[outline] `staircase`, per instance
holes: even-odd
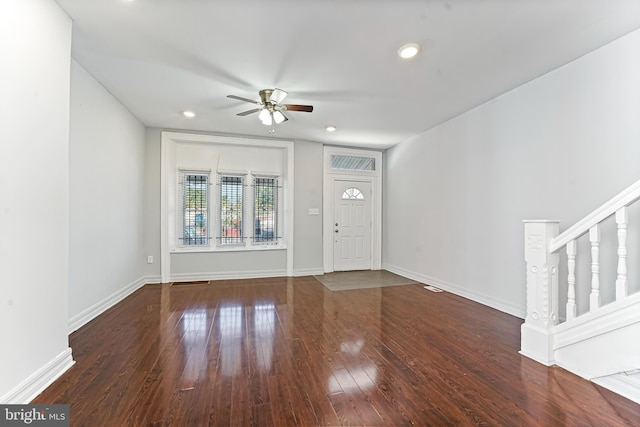
[[[630,234],[632,246],[628,246],[629,212],[640,198],[640,181],[638,181],[563,232],[559,233],[559,222],[550,220],[536,221],[525,221],[525,250],[527,293],[527,312],[521,335],[521,354],[548,366],[557,365],[639,403],[640,399],[640,289],[629,286],[627,258],[628,247],[634,249],[632,260],[640,259],[640,248],[636,248],[639,233]]]

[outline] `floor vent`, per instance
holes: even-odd
[[[436,287],[429,285],[427,285],[423,287],[429,291],[436,292],[443,292],[443,290]]]

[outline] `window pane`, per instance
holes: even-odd
[[[348,170],[367,171],[375,171],[375,158],[343,155],[331,155],[330,160],[331,168],[334,169]]]
[[[271,177],[267,178],[255,178],[254,183],[254,243],[264,243],[277,242],[278,236],[277,228],[278,222],[278,182],[277,178]]]
[[[184,188],[183,192],[184,196],[183,204],[184,208],[183,215],[183,236],[182,243],[185,245],[208,245],[208,239],[207,231],[208,225],[208,176],[204,175],[193,175],[185,174],[184,179]]]
[[[346,189],[343,194],[341,198],[343,199],[341,200],[364,200],[364,196],[360,190],[354,187],[349,187],[351,188]]]
[[[220,184],[220,244],[238,244],[243,243],[244,237],[242,224],[243,216],[243,201],[244,177],[234,176],[222,176]]]

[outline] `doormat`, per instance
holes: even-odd
[[[323,275],[313,276],[322,284],[331,291],[337,291],[361,289],[376,288],[415,284],[420,283],[385,270],[368,270],[366,271],[356,271],[328,273]]]

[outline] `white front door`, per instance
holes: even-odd
[[[368,270],[372,267],[371,258],[371,236],[372,232],[371,215],[371,182],[334,180],[334,234],[333,271]]]

